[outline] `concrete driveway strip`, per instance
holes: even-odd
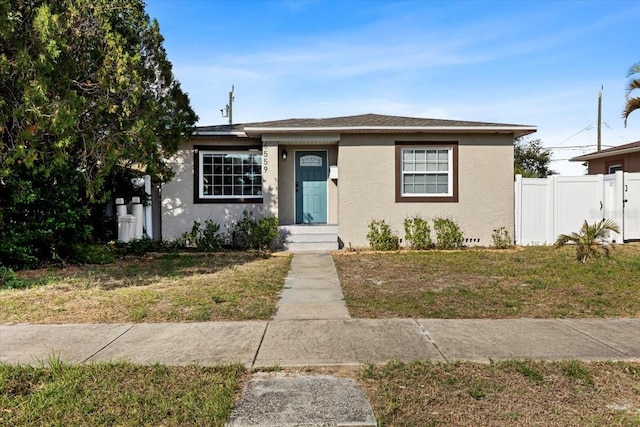
[[[173,323],[155,324],[138,324],[126,334],[90,359],[94,361],[115,361],[122,360],[140,364],[151,364],[158,363],[168,365],[181,366],[195,364],[201,366],[212,366],[220,364],[239,363],[250,366],[259,347],[267,322],[262,320],[242,322]]]
[[[55,357],[62,361],[72,363],[81,363],[88,359],[94,354],[115,340],[131,328],[132,324],[70,324],[48,325],[33,325],[18,324],[14,325],[0,325],[0,362],[15,364],[46,365],[50,357]]]
[[[636,318],[628,318],[624,319],[564,319],[559,321],[590,337],[625,354],[630,359],[640,360],[640,319]]]
[[[543,360],[578,359],[587,361],[592,360],[629,360],[626,355],[554,319],[463,320],[447,320],[426,319],[417,321],[431,338],[440,351],[447,360],[466,360],[484,362],[495,360],[526,358]]]
[[[429,342],[415,322],[409,319],[332,319],[328,320],[286,320],[270,322],[254,366],[297,366],[375,363],[383,363],[392,360],[410,361],[415,360],[423,360],[444,361],[434,346]]]

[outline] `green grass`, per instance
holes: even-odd
[[[640,296],[638,280],[640,276],[640,246],[635,245],[618,246],[611,257],[602,257],[585,264],[575,261],[574,248],[530,247],[511,250],[403,251],[391,253],[364,252],[333,254],[345,298],[352,316],[366,318],[406,317],[423,318],[529,318],[640,317]]]
[[[169,254],[120,260],[114,264],[16,272],[18,279],[29,285],[24,289],[0,289],[0,323],[16,322],[37,323],[84,323],[243,320],[269,319],[276,311],[278,296],[290,267],[290,256],[249,253],[221,253],[217,254]]]
[[[395,362],[380,366],[365,365],[357,377],[368,393],[380,426],[525,426],[640,426],[640,371],[638,363],[587,363],[575,361],[549,362],[519,361],[506,361],[492,364],[462,363],[437,364],[426,362],[401,363]]]
[[[0,426],[156,426],[224,426],[235,399],[239,381],[244,374],[243,366],[234,365],[211,368],[193,367],[137,366],[123,363],[111,364],[69,365],[52,360],[50,367],[37,367],[0,365]]]

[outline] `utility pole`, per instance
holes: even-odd
[[[233,123],[233,113],[234,91],[234,85],[232,85],[232,89],[229,93],[229,99],[228,103],[225,108],[220,110],[222,115],[222,117],[228,117],[228,123],[231,124]]]
[[[602,111],[602,96],[603,86],[601,86],[601,90],[599,91],[598,102],[598,108],[597,129],[597,152],[601,151],[601,133]]]

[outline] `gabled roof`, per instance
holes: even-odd
[[[406,117],[371,114],[315,119],[293,119],[226,125],[198,127],[195,134],[203,136],[223,135],[248,136],[257,136],[266,134],[305,133],[401,133],[424,132],[449,133],[513,133],[516,137],[532,133],[537,130],[535,126],[495,123]]]
[[[640,141],[636,141],[631,143],[618,146],[574,157],[569,160],[571,161],[586,161],[606,157],[637,152],[640,152]]]

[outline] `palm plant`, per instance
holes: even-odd
[[[620,233],[618,225],[611,219],[604,219],[591,225],[585,220],[581,228],[578,233],[574,232],[568,235],[564,234],[559,235],[555,243],[556,248],[571,243],[576,244],[576,256],[578,260],[584,263],[590,258],[598,256],[601,252],[608,256],[610,251],[610,248],[606,240],[610,231]]]
[[[625,107],[622,114],[624,120],[625,128],[626,126],[628,117],[632,112],[636,110],[640,110],[640,97],[636,96],[631,96],[631,93],[635,90],[640,88],[640,61],[631,67],[627,75],[630,79],[627,86],[626,101]]]

